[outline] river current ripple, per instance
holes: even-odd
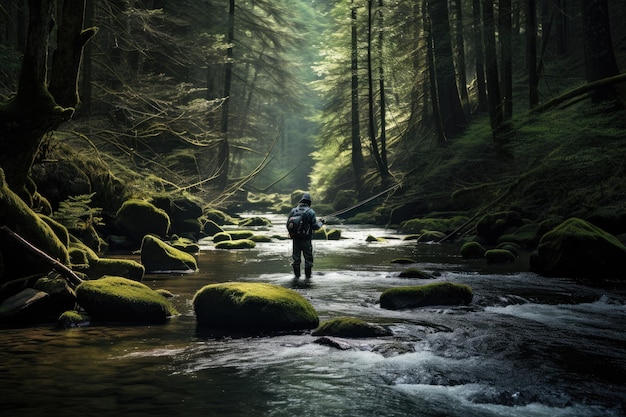
[[[207,241],[198,257],[200,272],[194,275],[148,275],[143,282],[154,288],[165,288],[176,294],[174,301],[181,315],[160,326],[131,326],[100,324],[85,328],[62,330],[50,325],[0,330],[0,407],[4,415],[35,416],[43,415],[222,416],[533,416],[626,416],[626,297],[623,291],[587,287],[566,279],[548,279],[525,271],[526,259],[520,258],[514,265],[494,266],[461,260],[456,245],[426,245],[404,240],[394,231],[368,226],[337,225],[344,238],[339,241],[315,241],[316,263],[311,281],[294,281],[289,272],[290,241],[276,239],[247,251],[219,251]],[[253,337],[242,335],[219,335],[196,328],[191,300],[196,291],[206,284],[227,281],[267,282],[295,289],[312,302],[322,321],[336,316],[352,316],[390,327],[392,338],[344,340],[349,349],[342,350],[320,344],[308,333]],[[399,257],[413,258],[417,267],[437,275],[436,280],[470,284],[475,294],[470,306],[424,308],[399,311],[382,310],[377,301],[382,290],[395,286],[421,284],[433,281],[401,278],[398,273],[408,266],[390,262]],[[282,217],[270,216],[275,225],[258,233],[284,235]],[[365,242],[367,235],[387,238],[385,242]]]

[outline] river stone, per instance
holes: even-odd
[[[312,332],[312,335],[317,336],[334,336],[348,338],[362,338],[388,336],[392,335],[392,332],[388,329],[382,326],[368,323],[360,319],[352,317],[337,317],[321,323],[319,327]]]
[[[195,294],[193,301],[194,309],[198,325],[202,327],[225,329],[237,331],[251,331],[261,333],[267,331],[285,331],[317,328],[319,321],[317,313],[311,304],[296,291],[283,287],[265,283],[233,282],[217,284],[211,284],[204,287]]]
[[[235,240],[227,240],[216,243],[215,246],[216,249],[231,249],[229,250],[238,249],[250,249],[255,248],[256,244],[253,240],[249,239],[237,239]]]
[[[461,248],[461,256],[466,259],[480,259],[484,257],[486,250],[480,243],[474,241],[470,241],[463,244]]]
[[[141,249],[141,262],[147,272],[153,272],[176,271],[189,272],[198,270],[197,262],[194,256],[171,246],[154,236],[148,235],[143,238]]]
[[[13,325],[24,324],[29,324],[44,321],[41,319],[48,316],[48,311],[50,304],[50,296],[46,292],[37,290],[32,288],[27,288],[4,300],[0,304],[0,323]]]
[[[487,262],[491,264],[504,263],[511,263],[515,261],[515,254],[510,251],[511,250],[505,249],[491,249],[486,251],[484,255]]]
[[[83,282],[76,289],[77,303],[94,319],[104,321],[117,321],[130,322],[153,323],[165,322],[168,317],[178,314],[169,300],[147,286],[141,283],[120,277],[107,276],[97,280]]]
[[[115,226],[125,235],[135,239],[140,240],[146,235],[151,234],[164,238],[168,234],[170,227],[170,219],[166,212],[147,201],[136,199],[132,199],[124,202],[116,214],[115,222]]]
[[[87,261],[89,266],[85,273],[91,279],[98,279],[105,275],[114,276],[118,276],[141,282],[145,272],[145,267],[137,261],[129,259],[98,258]]]
[[[626,257],[626,247],[614,236],[600,228],[584,220],[577,218],[570,218],[543,236],[536,251],[530,259],[530,269],[534,272],[547,276],[558,277],[569,277],[600,282],[604,279],[611,279],[626,280],[626,275],[624,271],[624,261]]]
[[[415,286],[398,287],[385,290],[380,297],[380,304],[381,308],[394,310],[427,306],[434,305],[450,305],[469,304],[473,297],[473,291],[468,285],[445,282],[441,283],[434,283],[425,285]]]

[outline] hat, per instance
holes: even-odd
[[[311,197],[309,193],[304,193],[302,197],[299,202],[299,203],[304,202],[308,202],[310,206],[311,202]]]

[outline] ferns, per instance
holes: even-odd
[[[101,214],[102,208],[90,208],[91,200],[95,193],[71,196],[66,200],[61,202],[58,209],[51,217],[63,225],[70,230],[84,230],[92,226],[103,225]]]

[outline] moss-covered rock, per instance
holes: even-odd
[[[132,199],[124,202],[116,214],[115,221],[115,226],[125,235],[137,240],[141,240],[146,235],[153,234],[162,238],[166,237],[170,228],[170,219],[166,212],[147,201],[136,199]]]
[[[202,226],[202,232],[208,236],[213,236],[216,234],[224,231],[215,221],[211,220],[205,219]]]
[[[210,220],[221,226],[224,225],[234,225],[238,223],[238,219],[232,216],[221,210],[215,208],[209,207],[205,207],[203,210],[203,216],[208,220]]]
[[[53,258],[66,265],[69,265],[69,256],[67,248],[49,225],[45,222],[20,199],[6,184],[3,172],[0,168],[0,217],[2,223],[33,245]],[[14,243],[9,243],[8,239],[0,239],[0,250],[3,254],[4,262],[4,272],[3,277],[20,277],[49,271],[50,267],[32,259],[26,251]]]
[[[169,317],[179,314],[170,301],[144,284],[121,277],[104,277],[97,280],[85,281],[76,288],[77,303],[95,320],[106,321],[114,321],[144,323],[158,323],[165,322]]]
[[[154,236],[148,235],[143,238],[141,249],[141,263],[144,267],[146,272],[151,273],[168,271],[166,272],[179,271],[183,272],[198,271],[197,262],[194,256],[190,254],[174,248],[161,240]]]
[[[450,305],[469,304],[473,297],[473,291],[468,285],[445,282],[416,286],[398,287],[385,290],[380,297],[380,307],[393,310],[434,305]]]
[[[526,248],[535,248],[540,240],[541,236],[539,235],[540,231],[540,224],[534,223],[527,223],[508,233],[501,235],[498,239],[499,244],[505,242],[514,243]]]
[[[326,238],[328,240],[340,240],[341,238],[341,231],[337,229],[329,229],[331,230],[326,230],[326,234],[325,232]],[[325,228],[321,229],[324,230],[325,230]]]
[[[626,257],[626,247],[614,236],[594,225],[579,218],[570,218],[543,236],[535,253],[531,256],[530,265],[531,270],[546,276],[579,278],[585,280],[600,282],[604,279],[611,279],[626,280],[626,274],[624,270],[624,261]]]
[[[319,324],[319,319],[313,306],[296,291],[271,284],[259,283],[230,282],[226,283],[208,285],[199,290],[193,298],[194,311],[199,326],[232,330],[258,332],[299,330],[316,328]]]
[[[215,244],[215,249],[226,249],[230,250],[241,249],[250,249],[255,248],[256,244],[253,240],[249,239],[237,239],[235,240],[229,240],[221,241]]]
[[[213,237],[213,242],[215,243],[232,240],[232,238],[230,234],[226,232],[217,232]]]
[[[145,272],[145,266],[135,260],[129,259],[98,258],[96,259],[89,260],[88,269],[84,273],[91,279],[97,279],[107,275],[123,277],[134,281],[141,282]]]
[[[57,321],[59,326],[67,329],[71,328],[84,327],[90,325],[91,320],[89,316],[72,310],[69,310],[62,313],[59,317]]]
[[[255,234],[248,239],[251,240],[256,243],[268,243],[272,241],[272,238],[268,236],[265,235]]]
[[[445,235],[453,231],[467,221],[468,217],[458,215],[450,218],[416,218],[405,221],[400,224],[400,232],[407,234],[422,234],[426,231],[435,231],[443,233]]]
[[[321,323],[319,327],[312,332],[312,335],[317,336],[332,336],[350,338],[363,338],[389,336],[393,333],[388,329],[380,325],[368,323],[360,319],[352,317],[338,317]]]
[[[189,238],[181,237],[175,235],[170,238],[171,239],[167,242],[173,247],[184,252],[192,254],[197,254],[200,250],[199,245],[193,240]]]
[[[230,236],[232,240],[244,239],[248,239],[254,235],[254,232],[250,230],[246,230],[242,229],[243,230],[230,230],[226,232],[230,235]]]
[[[484,257],[486,250],[480,243],[474,241],[470,241],[463,244],[461,248],[461,256],[466,259],[480,259]]]
[[[511,263],[515,261],[515,255],[510,250],[504,249],[490,249],[485,252],[484,256],[487,262],[491,264],[502,263]]]
[[[437,242],[441,240],[446,236],[445,233],[438,231],[427,230],[423,230],[420,236],[418,237],[417,242],[420,243],[424,243]]]
[[[33,287],[36,290],[46,292],[50,297],[48,314],[54,317],[56,317],[64,311],[74,308],[76,301],[75,291],[70,288],[65,279],[58,275],[55,276],[43,277],[37,280]]]
[[[386,239],[380,237],[376,237],[372,235],[368,235],[366,238],[366,242],[372,242],[385,243],[386,241]]]
[[[53,231],[66,248],[69,248],[70,242],[70,235],[67,228],[57,221],[52,218],[45,215],[40,215],[40,217]]]

